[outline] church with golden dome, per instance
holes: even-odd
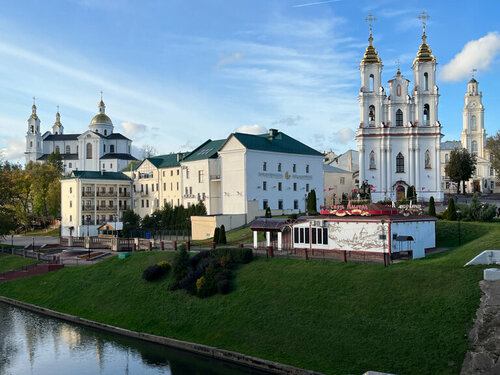
[[[65,134],[58,108],[56,119],[52,127],[52,131],[47,131],[42,134],[40,128],[40,119],[37,114],[37,108],[34,101],[32,108],[32,113],[28,120],[28,127],[26,137],[26,162],[45,162],[51,153],[59,153],[62,157],[65,175],[74,171],[99,171],[114,172],[119,171],[125,167],[132,161],[137,159],[131,155],[132,140],[119,133],[114,132],[114,127],[111,119],[105,112],[105,105],[101,97],[98,107],[98,112],[92,119],[89,125],[89,129],[80,134]]]

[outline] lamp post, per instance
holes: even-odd
[[[461,244],[461,227],[460,223],[461,219],[461,210],[459,209],[457,209],[456,214],[457,212],[458,220],[458,239],[459,247]]]

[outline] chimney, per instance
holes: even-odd
[[[278,130],[276,129],[269,129],[269,135],[272,137],[276,136],[278,134]]]
[[[177,155],[177,162],[180,162],[182,159],[182,152],[178,152]]]

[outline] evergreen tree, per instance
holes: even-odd
[[[216,227],[214,231],[213,240],[213,242],[217,244],[218,242],[219,244],[220,228],[218,227]]]
[[[58,152],[53,152],[48,155],[47,159],[47,163],[51,165],[62,175],[64,171],[64,167],[61,154]]]
[[[433,196],[431,196],[430,199],[429,203],[429,207],[428,214],[431,216],[436,216],[435,203]]]
[[[309,214],[315,214],[317,213],[316,206],[316,194],[314,189],[313,189],[308,193],[307,200],[307,210]]]
[[[271,218],[272,216],[271,211],[269,205],[267,208],[266,206],[265,214],[265,218]]]
[[[223,244],[227,244],[226,234],[225,230],[225,226],[221,224],[219,236],[219,240],[218,243]]]
[[[457,220],[457,215],[456,210],[455,203],[453,198],[450,198],[448,202],[448,206],[444,213],[443,214],[443,218],[453,221]]]

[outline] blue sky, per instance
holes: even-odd
[[[354,133],[359,123],[359,108],[357,97],[360,85],[359,64],[367,44],[368,26],[364,20],[370,12],[378,19],[374,24],[374,43],[384,65],[383,82],[387,82],[396,72],[396,60],[400,59],[402,73],[413,83],[411,65],[421,42],[422,27],[417,17],[424,9],[430,16],[427,27],[428,42],[438,62],[438,84],[440,91],[439,117],[446,140],[459,138],[462,126],[463,99],[471,68],[476,67],[485,106],[485,128],[490,136],[498,130],[500,70],[500,3],[495,1],[427,1],[205,0],[134,1],[130,0],[67,0],[63,1],[13,1],[3,3],[0,18],[0,148],[7,159],[23,161],[24,139],[33,96],[37,97],[38,114],[42,121],[42,132],[50,129],[55,119],[56,106],[60,105],[61,119],[67,133],[82,133],[96,112],[101,89],[116,130],[134,139],[134,146],[153,145],[159,153],[187,151],[208,138],[219,139],[238,129],[250,131],[277,128],[319,150],[330,149],[339,152],[356,147]]]

